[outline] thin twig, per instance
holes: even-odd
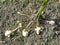
[[[31,27],[33,22],[34,21],[30,21],[26,27],[24,29],[25,31],[29,31],[27,29]]]

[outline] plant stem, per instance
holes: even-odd
[[[39,19],[41,16],[41,14],[47,4],[49,0],[44,0],[42,4],[37,13],[37,18]]]
[[[30,21],[26,27],[25,28],[24,27],[25,31],[29,31],[27,29],[31,27],[33,23],[33,21]]]

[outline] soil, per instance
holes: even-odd
[[[43,1],[44,0],[15,0],[12,2],[8,1],[1,3],[0,1],[0,45],[60,45],[60,0],[49,0],[49,1],[45,8],[43,12],[42,17],[39,22],[40,22],[40,26],[44,27],[43,28],[43,29],[38,36],[34,30],[36,25],[36,13],[37,13],[39,8],[41,5]],[[18,25],[17,21],[20,21],[22,24],[22,28],[17,29],[15,32],[10,35],[10,37],[7,37],[4,35],[6,30],[11,30],[15,29]],[[22,31],[27,25],[30,21],[33,21],[33,25],[28,29],[29,31],[29,33],[27,37],[23,37],[22,35]],[[51,25],[45,21],[49,21],[47,20],[51,20],[55,21],[55,24],[53,25]]]

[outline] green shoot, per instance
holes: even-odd
[[[37,15],[38,21],[41,16],[41,14],[47,4],[49,0],[44,0],[42,4],[37,13]]]

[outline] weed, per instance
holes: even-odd
[[[42,4],[37,13],[37,18],[39,19],[41,16],[42,12],[47,4],[49,0],[44,0]]]

